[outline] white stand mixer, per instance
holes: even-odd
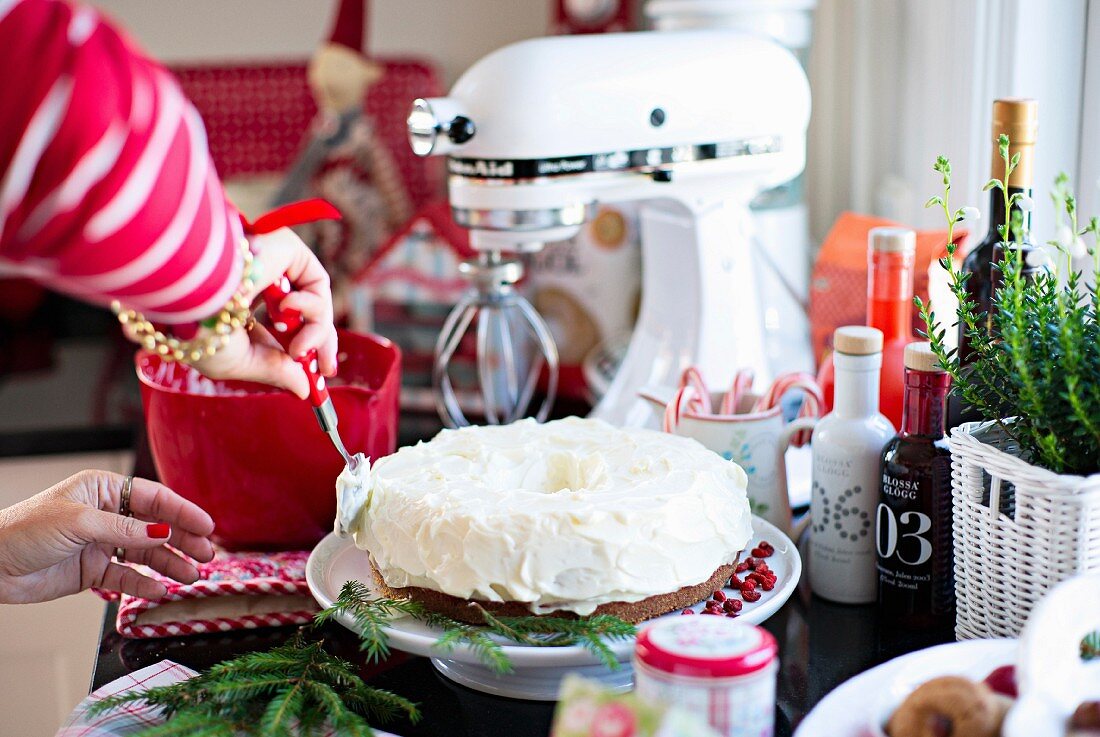
[[[642,201],[643,294],[639,319],[619,372],[592,414],[615,424],[646,424],[652,412],[635,394],[644,385],[675,383],[684,367],[697,365],[712,386],[728,385],[738,367],[752,367],[759,379],[770,379],[763,348],[763,328],[755,282],[748,203],[761,191],[791,179],[803,170],[810,101],[808,82],[797,60],[778,44],[732,31],[716,30],[555,37],[525,41],[505,47],[480,60],[459,79],[448,97],[416,100],[408,120],[410,142],[417,155],[447,154],[450,200],[455,221],[471,230],[472,242],[491,263],[571,237],[592,216],[597,202]],[[479,355],[482,394],[500,399],[500,387],[527,387],[532,382],[512,377],[488,379],[495,370],[540,370],[541,359],[509,360]],[[505,421],[522,415],[531,397],[526,391],[510,391],[511,405],[491,413]],[[444,420],[453,426],[467,422],[454,405],[438,401]],[[540,317],[524,312],[528,333],[546,334]],[[497,320],[497,327],[478,327],[480,336],[517,321]],[[437,361],[437,392],[446,373],[446,361]],[[545,359],[556,382],[556,351]],[[458,339],[443,335],[438,354]]]

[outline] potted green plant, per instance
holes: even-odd
[[[1001,229],[1005,258],[997,264],[1002,276],[994,294],[992,316],[979,311],[965,290],[967,277],[954,262],[953,228],[967,217],[971,208],[950,208],[951,168],[948,159],[939,156],[934,168],[943,178],[944,192],[925,204],[942,208],[948,225],[948,256],[941,260],[957,302],[957,320],[974,347],[973,361],[963,366],[929,305],[917,300],[934,351],[953,380],[953,390],[987,421],[964,424],[952,432],[953,518],[958,638],[1017,637],[1034,603],[1052,586],[1071,575],[1100,567],[1100,305],[1095,283],[1100,280],[1100,219],[1094,218],[1080,228],[1075,200],[1065,175],[1058,176],[1052,194],[1060,222],[1048,268],[1026,278],[1023,250],[1012,247],[1019,221]],[[1006,211],[1032,205],[1005,186],[1019,156],[1009,157],[1009,138],[1000,136],[999,147],[1006,167],[1004,180],[991,179],[983,189],[998,189],[1004,194]],[[1091,280],[1073,267],[1085,253],[1084,237],[1092,238]]]

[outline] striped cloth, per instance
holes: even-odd
[[[20,273],[83,300],[104,304],[116,300],[158,322],[173,325],[192,323],[212,315],[225,305],[242,279],[238,245],[244,236],[237,211],[227,200],[208,154],[203,123],[171,75],[91,8],[55,0],[0,0],[0,68],[10,71],[0,86],[0,271]]]
[[[115,592],[96,590],[102,598],[119,601],[116,631],[126,638],[161,638],[249,629],[309,624],[318,609],[309,590],[305,575],[309,551],[265,552],[232,552],[220,550],[212,561],[197,565],[200,578],[193,583],[185,584],[171,579],[144,565],[129,564],[144,575],[154,578],[166,586],[166,594],[158,599],[152,600]]]
[[[173,684],[197,675],[195,671],[168,660],[157,663],[117,679],[93,692],[76,707],[69,719],[58,731],[57,737],[120,737],[137,734],[144,729],[161,724],[164,720],[158,709],[138,702],[93,718],[88,712],[92,704],[104,698],[128,692]],[[375,729],[375,734],[381,737],[396,737],[392,734]],[[334,734],[329,730],[326,735]]]

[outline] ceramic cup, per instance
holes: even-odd
[[[690,405],[679,413],[678,419],[669,430],[678,435],[692,438],[727,459],[738,463],[748,475],[748,494],[753,512],[791,536],[791,513],[785,457],[793,436],[800,431],[810,431],[817,422],[816,418],[808,417],[785,422],[780,405],[758,412],[750,411],[759,396],[748,391],[738,401],[735,414],[711,414],[697,411]],[[639,396],[648,401],[660,417],[664,414],[669,403],[678,400],[676,389],[647,387],[639,391]],[[722,395],[711,393],[711,406],[721,406]]]

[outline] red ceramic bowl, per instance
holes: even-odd
[[[149,444],[161,481],[208,511],[216,522],[215,541],[226,548],[258,550],[310,548],[332,529],[336,508],[334,483],[344,464],[337,450],[319,427],[309,404],[290,393],[250,382],[209,380],[187,365],[163,361],[159,356],[143,351],[135,359],[142,394]],[[384,338],[341,331],[338,377],[329,382],[331,397],[339,417],[339,431],[349,452],[362,452],[372,459],[392,453],[396,447],[400,364],[400,349]]]

